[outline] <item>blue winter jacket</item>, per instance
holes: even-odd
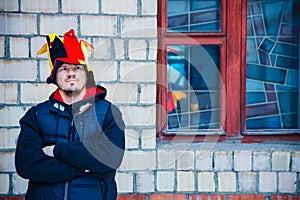
[[[117,195],[117,189],[115,179],[115,173],[122,160],[125,146],[124,133],[124,125],[120,111],[113,105],[104,99],[106,95],[106,89],[102,87],[98,86],[96,90],[101,91],[95,95],[70,105],[65,104],[55,98],[54,92],[48,100],[30,108],[20,120],[20,125],[21,129],[16,149],[15,162],[17,173],[22,177],[29,180],[28,189],[26,195],[26,200],[115,200]],[[54,157],[47,156],[43,151],[42,148],[51,145],[55,145],[54,152]]]

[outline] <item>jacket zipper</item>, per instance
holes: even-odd
[[[68,181],[66,181],[64,191],[64,200],[68,200]]]
[[[68,200],[68,193],[69,185],[69,181],[67,181],[65,182],[64,195],[64,200]],[[71,135],[72,137],[72,132],[74,123],[74,119],[72,116],[71,121],[70,128],[70,132],[68,140],[71,141],[72,139]]]

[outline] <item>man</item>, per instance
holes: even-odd
[[[48,100],[30,108],[20,120],[21,128],[16,150],[15,161],[16,169],[18,174],[29,181],[25,199],[32,200],[84,200],[88,199],[95,200],[116,200],[117,192],[115,180],[115,173],[122,160],[125,146],[124,137],[124,124],[119,110],[105,99],[107,89],[95,85],[94,76],[87,62],[87,55],[89,44],[84,41],[78,41],[72,29],[64,34],[64,41],[56,34],[47,35],[47,42],[37,54],[47,52],[51,69],[51,74],[47,79],[47,83],[53,83],[57,85],[57,90],[51,94]]]

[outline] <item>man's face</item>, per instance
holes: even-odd
[[[78,65],[68,64],[64,63],[58,68],[56,76],[56,82],[58,86],[58,88],[66,93],[72,94],[76,93],[80,93],[84,90],[86,89],[86,85],[87,79],[85,70],[83,66],[82,65]]]

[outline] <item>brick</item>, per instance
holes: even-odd
[[[252,156],[250,151],[238,151],[234,152],[234,170],[237,171],[251,171],[252,169]]]
[[[157,15],[157,1],[147,0],[142,0],[142,9],[141,11],[142,15]]]
[[[0,57],[4,57],[5,55],[5,38],[4,37],[0,37]]]
[[[124,46],[125,48],[124,41],[123,39],[115,38],[114,41],[114,47],[115,55],[115,59],[119,60],[120,59],[124,59],[125,57],[125,51]]]
[[[13,172],[17,170],[15,170],[14,159],[14,152],[0,152],[0,171],[3,172]]]
[[[218,172],[218,188],[219,192],[236,192],[236,174],[232,172]]]
[[[252,172],[239,172],[238,175],[238,183],[239,191],[242,192],[256,192],[256,173]]]
[[[156,80],[156,63],[154,62],[121,62],[120,67],[120,80],[126,82],[144,82],[142,83],[149,82],[155,82]]]
[[[29,12],[46,13],[54,13],[58,12],[58,1],[56,0],[48,0],[46,4],[45,2],[38,0],[22,0],[21,7],[21,11],[24,12]]]
[[[269,199],[272,200],[300,200],[300,195],[298,194],[295,195],[291,194],[274,194],[272,195],[271,195]]]
[[[189,151],[185,150],[187,151],[177,151],[177,156],[176,154],[177,160],[177,169],[180,170],[193,170],[194,168],[194,153],[193,151]]]
[[[37,77],[37,64],[35,61],[27,60],[23,60],[17,61],[13,60],[11,61],[0,61],[0,70],[4,73],[0,73],[0,78],[1,80],[18,81],[35,81]]]
[[[125,129],[125,141],[126,149],[131,149],[138,148],[139,146],[139,134],[136,130],[130,129]]]
[[[174,150],[157,150],[158,164],[158,169],[175,169],[176,158],[176,154]]]
[[[145,40],[129,40],[128,45],[128,53],[129,59],[134,60],[146,60],[146,56],[147,50],[146,52],[147,44]]]
[[[117,196],[117,200],[146,200],[146,195],[144,194],[121,194]]]
[[[265,200],[265,196],[262,194],[232,194],[228,195],[228,200]]]
[[[214,172],[199,172],[198,175],[198,191],[201,192],[215,192],[215,185]]]
[[[299,151],[297,152],[293,152],[292,155],[292,165],[291,170],[295,172],[300,172],[300,153]]]
[[[15,148],[16,146],[17,141],[19,133],[19,129],[17,128],[7,129],[9,128],[0,128],[0,139],[1,137],[0,144],[0,149],[4,149]]]
[[[9,174],[0,174],[0,187],[1,185],[0,190],[0,194],[8,194],[9,192]]]
[[[95,49],[93,54],[94,58],[99,59],[111,59],[112,57],[112,50],[111,52],[112,47],[111,44],[110,39],[104,38],[96,38],[93,44]]]
[[[0,0],[0,5],[1,11],[18,11],[19,9],[19,7],[18,0],[2,0],[1,2]]]
[[[120,193],[132,193],[133,191],[133,173],[129,172],[128,173],[124,172],[117,172],[116,177],[116,181],[119,194]]]
[[[154,192],[154,176],[153,172],[140,172],[136,173],[136,189],[138,193],[149,193]]]
[[[81,16],[81,31],[82,35],[91,36],[112,36],[116,35],[117,19],[117,17],[113,16],[99,16],[87,15],[85,16]],[[93,24],[93,26],[90,25]]]
[[[108,92],[107,98],[111,101],[115,103],[121,103],[132,104],[136,104],[138,100],[138,87],[136,84],[130,83],[119,83],[117,84],[105,84],[106,88],[107,86]]]
[[[41,60],[40,63],[39,67],[40,71],[39,69],[40,74],[39,77],[40,77],[40,81],[41,81],[45,82],[48,77],[50,76],[50,72],[51,72],[48,60],[47,61],[43,60]]]
[[[157,191],[170,192],[174,191],[175,187],[175,183],[174,172],[164,171],[157,171],[157,182],[156,180],[157,187]]]
[[[149,48],[148,59],[151,60],[156,60],[157,58],[157,51],[158,49],[157,44],[157,40],[150,40],[149,43]]]
[[[279,192],[284,193],[295,193],[296,191],[297,175],[296,173],[288,172],[279,172],[278,175],[279,183],[278,188]]]
[[[43,58],[48,59],[47,54],[48,53],[46,53],[39,55],[38,56],[37,53],[40,49],[46,42],[46,38],[44,37],[38,36],[40,37],[31,37],[30,40],[30,56],[33,58],[37,58],[37,55],[38,57],[39,58]],[[48,66],[49,68],[49,65]]]
[[[138,126],[143,125],[147,126],[151,125],[154,126],[156,121],[156,117],[155,112],[156,111],[155,106],[121,106],[120,109],[123,115],[123,119],[126,125],[129,126]]]
[[[87,3],[81,0],[62,0],[62,12],[65,13],[90,13],[90,14],[94,13],[98,13],[99,11],[99,9],[98,0],[89,0],[89,2]]]
[[[275,171],[287,171],[289,170],[290,162],[290,152],[276,151],[272,153],[272,170]]]
[[[0,200],[23,200],[26,198],[23,196],[0,196]]]
[[[28,180],[22,178],[16,174],[13,174],[12,178],[12,182],[13,194],[25,194],[27,190]]]
[[[190,200],[225,200],[226,198],[226,196],[222,194],[193,194],[191,195],[190,196]]]
[[[108,61],[91,61],[90,60],[89,65],[92,70],[93,68],[95,81],[106,82],[116,81],[118,77],[117,76],[118,67],[116,62]]]
[[[53,84],[39,84],[23,83],[25,84],[21,84],[21,103],[36,103],[44,101],[48,99],[51,94],[52,93],[56,90],[57,86]],[[39,94],[37,95],[31,95],[33,94]]]
[[[270,171],[271,167],[271,153],[269,152],[253,152],[253,170],[256,171]]]
[[[186,195],[184,194],[151,194],[149,198],[149,200],[186,200]]]
[[[233,158],[232,157],[232,153],[231,151],[227,152],[223,151],[217,151],[216,153],[215,151],[214,162],[214,166],[216,171],[227,171],[227,170],[231,171],[232,169],[232,162]]]
[[[207,151],[203,150],[201,151],[196,151],[196,170],[207,171],[212,171],[213,169],[212,163],[213,161],[213,152],[211,151]]]
[[[26,110],[26,108],[24,107],[11,106],[8,106],[0,108],[0,126],[19,126],[19,119],[25,114]]]
[[[119,169],[123,171],[126,170],[151,170],[155,169],[156,165],[156,155],[155,151],[125,151],[123,161]]]
[[[41,15],[40,20],[40,34],[45,35],[47,35],[51,33],[56,33],[62,36],[65,32],[70,31],[68,30],[72,28],[75,32],[77,36],[77,16],[71,15],[67,16],[61,15]]]
[[[121,33],[121,37],[145,37],[149,38],[148,37],[156,38],[157,36],[157,21],[156,16],[154,17],[124,17],[122,21],[121,22],[121,28],[122,26]]]
[[[7,104],[16,104],[18,101],[18,85],[14,83],[0,83],[0,103]]]
[[[4,28],[3,26],[0,30],[0,34],[13,35],[18,34],[16,35],[23,34],[37,34],[37,16],[34,14],[0,14],[0,21],[3,22],[4,22]]]
[[[141,142],[141,148],[144,149],[155,149],[156,147],[156,129],[143,129],[141,133],[141,138],[140,136]]]
[[[177,171],[177,191],[182,192],[190,192],[195,191],[194,174],[194,172],[190,171]]]
[[[277,188],[277,179],[276,172],[259,172],[259,192],[276,192]]]
[[[156,84],[141,84],[140,89],[140,97],[139,102],[141,103],[148,104],[152,104],[156,103],[156,94],[155,96],[156,90]]]
[[[113,0],[102,0],[102,6],[101,6],[103,14],[113,14],[132,15],[136,15],[137,13],[137,0],[129,0],[125,1]]]

